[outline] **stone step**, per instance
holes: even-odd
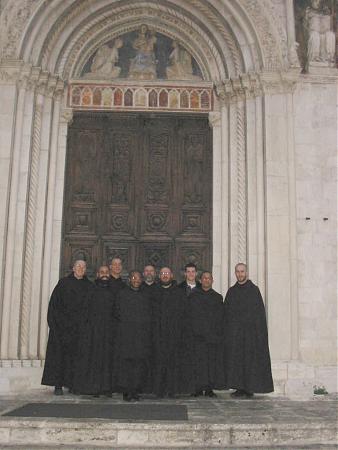
[[[118,449],[172,449],[202,448],[207,449],[246,448],[254,449],[281,448],[288,449],[297,448],[337,448],[337,426],[335,422],[313,422],[309,421],[305,423],[273,423],[230,424],[161,422],[143,423],[139,422],[127,423],[102,419],[98,420],[86,419],[27,419],[0,417],[0,448],[22,448],[26,450],[60,448],[77,450],[82,448],[88,450],[113,448]]]
[[[27,445],[18,445],[14,444],[12,445],[4,446],[0,445],[0,450],[105,450],[109,447],[97,446],[93,447],[73,445],[72,446],[56,445],[58,446],[42,445],[35,445],[28,448]],[[242,450],[302,450],[336,450],[337,448],[336,444],[330,445],[323,445],[313,444],[315,445],[288,446],[288,447],[276,445],[277,446],[241,447],[239,448]],[[234,448],[238,448],[240,447],[232,447],[220,447],[208,448],[208,450],[234,450]],[[174,447],[152,447],[153,449],[160,450],[170,450]],[[126,449],[126,447],[114,446],[113,449],[116,450],[121,450]],[[150,447],[137,447],[137,450],[149,450]],[[187,450],[187,447],[175,447],[175,450]],[[188,449],[192,449],[191,445]]]

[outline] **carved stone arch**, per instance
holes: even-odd
[[[218,42],[209,30],[203,28],[193,20],[182,13],[164,7],[159,3],[152,7],[144,7],[139,1],[134,8],[120,7],[119,14],[115,10],[108,13],[102,11],[100,16],[86,18],[86,26],[76,27],[69,39],[68,44],[60,54],[54,66],[54,70],[64,78],[67,79],[80,72],[78,64],[83,64],[85,57],[80,56],[84,53],[88,56],[97,48],[96,39],[102,42],[107,35],[113,37],[125,32],[133,30],[143,23],[156,28],[159,32],[183,42],[199,64],[205,79],[222,79],[235,76],[244,70],[241,60],[241,56],[237,44],[233,42],[231,49],[227,47],[225,40]],[[228,32],[228,42],[233,39]]]
[[[124,33],[136,30],[143,24],[148,26],[154,28],[151,20],[142,18],[143,19],[138,19],[133,22],[128,21],[128,25],[124,24],[111,30],[103,29],[89,41],[85,44],[72,67],[66,67],[62,75],[66,78],[78,78],[82,72],[83,68],[90,57],[100,46]],[[155,29],[158,32],[172,39],[180,42],[184,47],[195,59],[202,73],[203,80],[212,80],[212,71],[205,54],[201,54],[191,41],[189,34],[186,30],[171,29],[167,25],[157,24]],[[223,76],[227,75],[225,72]]]
[[[228,76],[234,77],[244,72],[261,69],[278,70],[288,65],[287,56],[287,41],[285,27],[276,13],[272,0],[236,0],[232,1],[218,0],[192,0],[183,3],[179,0],[151,0],[147,2],[138,2],[134,5],[152,9],[161,8],[174,23],[181,14],[188,23],[197,25],[199,15],[203,14],[203,24],[213,32],[202,44],[213,51],[215,60],[219,54],[229,67],[233,62],[234,70],[228,70]],[[21,58],[54,73],[56,59],[60,56],[60,50],[67,48],[63,45],[68,39],[70,30],[74,30],[78,21],[93,16],[105,7],[112,9],[118,17],[124,1],[98,0],[94,3],[89,0],[55,0],[51,2],[44,0],[20,0],[20,2],[7,2],[1,16],[1,29],[2,55],[6,58]],[[129,10],[133,10],[132,5],[128,4]],[[212,49],[212,43],[217,52]]]

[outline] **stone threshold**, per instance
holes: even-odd
[[[96,420],[88,419],[80,420],[76,419],[25,419],[0,417],[0,445],[24,445],[29,448],[57,445],[70,446],[83,446],[88,449],[97,447],[102,448],[149,448],[180,448],[258,448],[281,445],[290,448],[297,446],[337,445],[337,424],[333,422],[281,423],[223,424],[203,423],[178,423],[158,422],[146,423],[136,422],[132,423],[114,422],[103,419]]]

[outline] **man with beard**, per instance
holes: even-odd
[[[203,390],[205,396],[216,397],[213,389],[224,389],[223,344],[223,299],[221,295],[212,289],[213,279],[211,272],[204,271],[201,276],[201,288],[194,291],[189,298],[189,316],[191,324],[193,337],[194,382],[195,386],[194,396],[198,396],[203,395]]]
[[[110,269],[110,276],[109,280],[110,288],[114,295],[116,295],[119,291],[121,289],[125,287],[125,284],[121,277],[121,276],[123,269],[122,265],[122,261],[120,257],[114,257],[111,262]]]
[[[197,281],[197,268],[195,264],[193,263],[189,263],[185,265],[185,280],[178,285],[181,289],[183,289],[187,297],[189,297],[192,292],[201,287],[201,283]]]
[[[114,372],[114,378],[119,391],[123,392],[123,400],[128,401],[138,401],[140,397],[140,393],[150,390],[149,382],[151,347],[151,303],[147,291],[141,288],[142,278],[140,272],[136,271],[131,271],[129,275],[129,286],[119,291],[116,298],[117,320],[116,353]]]
[[[164,266],[159,273],[160,281],[155,294],[155,301],[153,305],[154,317],[153,343],[154,349],[154,392],[159,397],[167,396],[172,397],[176,394],[183,393],[190,393],[192,388],[191,381],[192,366],[191,359],[191,342],[187,326],[187,299],[183,290],[178,287],[173,279],[173,274],[170,268]]]
[[[72,273],[66,277],[61,279],[53,291],[49,304],[47,318],[49,329],[49,333],[44,370],[42,380],[43,385],[55,386],[54,395],[63,395],[63,386],[67,387],[72,391],[74,371],[78,363],[77,357],[80,328],[82,322],[86,316],[88,295],[94,286],[86,277],[86,262],[82,260],[76,260],[73,266]]]
[[[259,288],[248,279],[246,264],[238,263],[235,268],[237,283],[229,289],[226,295],[224,304],[225,312],[225,375],[227,388],[237,389],[231,395],[236,398],[252,398],[254,393],[268,393],[273,391],[273,384],[268,343],[268,335],[264,305]]]
[[[98,270],[94,288],[88,300],[88,312],[87,319],[82,326],[79,347],[79,363],[75,374],[73,389],[75,393],[84,394],[89,394],[97,396],[104,394],[110,397],[113,391],[112,382],[113,342],[116,325],[115,297],[110,289],[109,280],[109,266],[101,266]]]
[[[155,282],[156,276],[156,271],[155,267],[151,264],[149,264],[145,266],[143,270],[143,279],[142,286],[146,288],[152,288],[156,286],[156,280]]]

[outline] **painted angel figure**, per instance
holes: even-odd
[[[93,78],[99,78],[97,79],[105,78],[109,79],[116,78],[120,75],[121,69],[117,64],[119,58],[119,54],[118,50],[123,46],[123,42],[121,38],[117,38],[114,42],[112,49],[106,44],[103,45],[98,49],[96,54],[91,65],[90,72],[85,75],[86,77]]]

